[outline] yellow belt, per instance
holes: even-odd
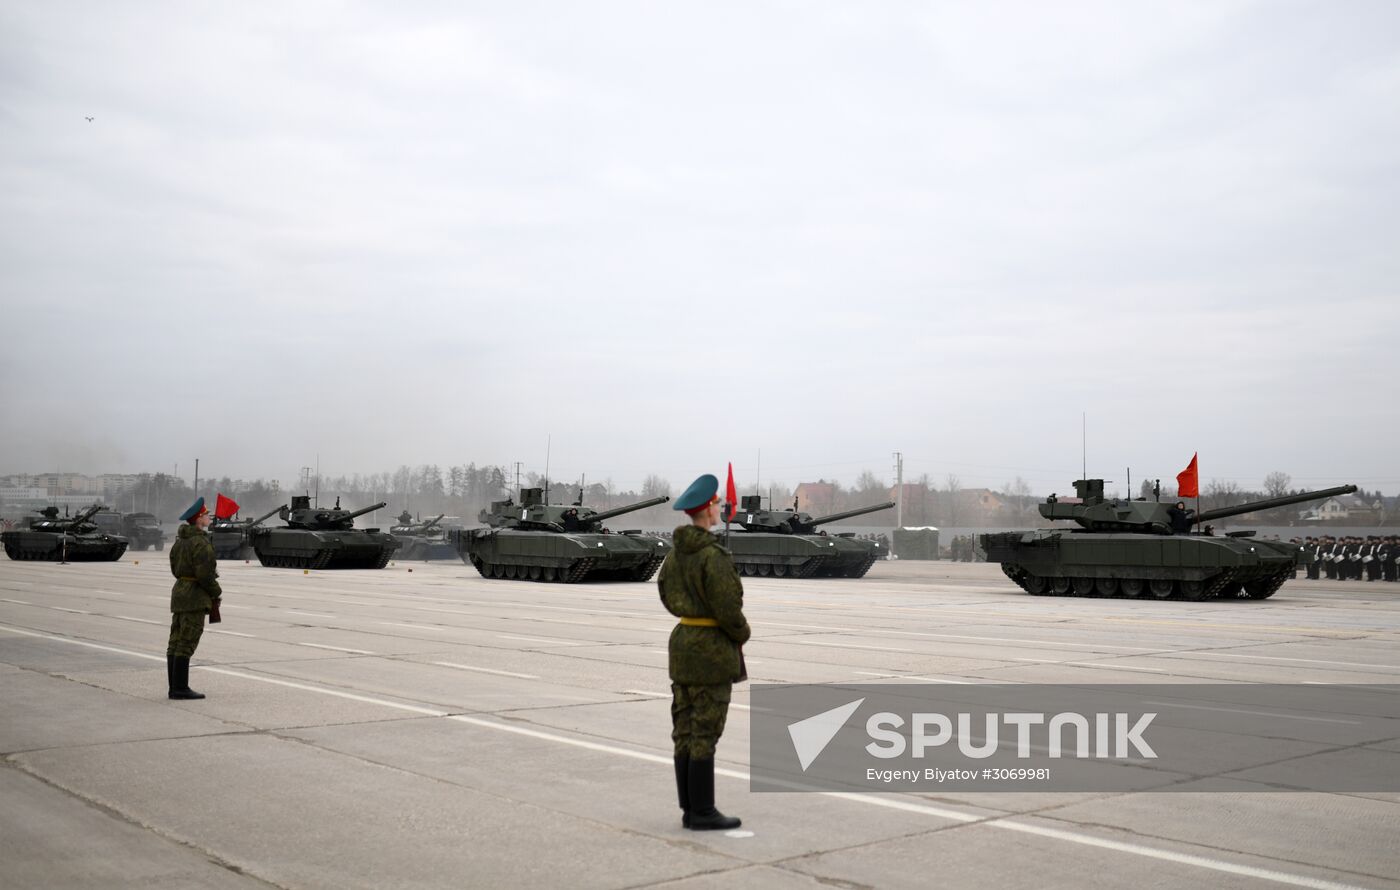
[[[715,618],[683,616],[679,618],[679,623],[685,626],[708,627],[718,627],[719,624]]]

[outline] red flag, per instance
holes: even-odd
[[[726,518],[726,522],[732,521],[737,512],[738,500],[732,466],[732,461],[728,466],[728,476],[726,488],[726,498],[728,505]]]
[[[1197,454],[1193,454],[1193,458],[1186,469],[1177,475],[1178,487],[1177,496],[1183,498],[1199,498],[1198,483],[1198,475]]]
[[[219,493],[216,497],[215,519],[229,519],[239,511],[239,505],[231,499]]]

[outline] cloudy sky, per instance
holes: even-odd
[[[375,472],[406,464],[515,463],[554,475],[635,485],[654,472],[679,485],[732,459],[741,480],[853,479],[864,468],[890,479],[893,451],[905,454],[905,475],[996,487],[1020,474],[1041,494],[1080,476],[1171,478],[1199,450],[1203,477],[1254,486],[1275,469],[1310,487],[1347,482],[1400,490],[1400,5],[1391,2],[1015,3],[111,3],[58,1],[0,6],[0,472],[169,470],[290,481],[318,456],[324,473]]]

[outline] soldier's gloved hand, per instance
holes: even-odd
[[[221,622],[220,606],[221,600],[219,597],[212,600],[209,616],[209,624]]]

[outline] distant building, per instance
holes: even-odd
[[[799,511],[816,515],[834,512],[837,492],[836,484],[823,481],[812,483],[800,483],[794,493]]]

